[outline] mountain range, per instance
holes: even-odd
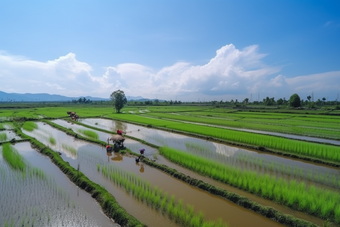
[[[59,95],[43,93],[38,93],[34,94],[30,93],[21,94],[17,93],[8,93],[0,91],[0,102],[55,102],[59,101],[65,102],[74,100],[78,100],[80,98],[84,98],[88,99],[92,101],[101,101],[99,100],[107,101],[111,99],[107,98],[101,98],[88,96],[70,97]],[[150,100],[139,96],[133,97],[135,96],[126,96],[127,100],[129,101],[133,100],[137,101],[141,101]]]

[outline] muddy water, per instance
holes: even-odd
[[[153,144],[160,146],[167,146],[193,153],[193,149],[197,151],[193,154],[212,159],[228,164],[239,165],[245,158],[249,161],[257,160],[258,164],[257,166],[266,166],[274,165],[280,171],[284,165],[286,169],[290,169],[292,172],[296,169],[303,172],[304,175],[315,174],[321,174],[327,176],[335,177],[337,183],[340,179],[340,171],[338,168],[334,168],[323,165],[317,165],[313,163],[303,161],[299,161],[272,154],[264,153],[255,150],[245,149],[212,142],[178,134],[155,129],[135,125],[106,119],[82,119],[81,122],[88,125],[112,131],[114,132],[118,129],[122,129],[130,136],[141,139]]]
[[[75,186],[49,159],[31,148],[28,142],[14,144],[14,146],[29,164],[31,166],[39,169],[45,172],[46,180],[35,176],[24,175],[8,166],[0,152],[1,182],[0,226],[11,225],[12,221],[14,226],[19,226],[23,225],[28,226],[89,226],[93,227],[110,226],[119,226],[107,218],[101,211],[100,207],[89,194]]]
[[[138,153],[138,149],[142,147],[146,149],[145,155],[152,159],[156,159],[156,162],[166,165],[194,178],[199,179],[206,182],[216,186],[238,194],[246,197],[262,205],[267,206],[273,207],[286,214],[290,214],[302,219],[307,220],[316,224],[321,225],[324,221],[320,219],[306,214],[305,213],[296,211],[289,208],[246,192],[230,186],[224,184],[207,177],[202,176],[190,170],[189,170],[170,162],[166,159],[160,155],[158,155],[158,150],[151,147],[146,146],[135,141],[127,139],[126,143],[126,147]],[[282,158],[281,165],[288,165],[292,163],[299,166],[306,166],[308,170],[310,163],[306,163],[290,159],[286,159]],[[72,124],[62,120],[53,121],[68,128],[85,129],[81,126]],[[228,154],[233,152],[226,152],[224,147],[225,145],[213,143],[216,148],[216,153],[225,155],[229,158]],[[328,167],[323,167],[327,170],[324,172],[333,172],[338,175],[338,170],[331,168],[329,171]],[[166,138],[158,141],[168,141],[165,136],[173,133],[164,132],[165,133],[160,135]],[[139,172],[144,172],[146,167],[141,164],[140,163],[139,168]],[[272,155],[264,154],[263,156],[267,157],[268,161],[272,159]],[[100,132],[98,132],[99,136],[104,139],[108,136],[106,135],[100,135]],[[101,127],[105,129],[106,125],[102,125],[96,124],[97,127]],[[234,149],[234,153],[237,153],[239,149],[231,147],[231,149]],[[176,135],[176,138],[182,139],[186,136],[181,136]],[[144,130],[138,126],[136,132]],[[130,124],[124,128],[129,130]],[[207,143],[211,143],[204,140],[203,144]],[[116,159],[110,157],[109,161]],[[192,143],[197,143],[195,138]],[[189,148],[184,146],[181,148]],[[159,133],[164,133],[161,130]],[[202,145],[203,148],[206,145]],[[115,130],[114,126],[112,129]],[[317,170],[320,171],[319,167]],[[323,166],[318,166],[321,168]],[[197,142],[200,143],[201,141]]]
[[[146,180],[150,181],[152,186],[156,186],[166,192],[170,195],[175,195],[176,199],[182,199],[184,203],[193,205],[196,212],[202,211],[207,219],[214,220],[220,218],[231,226],[246,226],[250,224],[254,226],[282,226],[261,216],[218,197],[192,187],[178,180],[173,178],[162,172],[141,163],[136,164],[135,157],[131,157],[127,156],[119,157],[115,154],[108,156],[104,148],[100,146],[87,143],[87,144],[77,148],[77,159],[73,159],[65,155],[61,156],[76,169],[79,162],[81,171],[88,176],[91,180],[104,186],[129,213],[149,226],[178,226],[165,216],[132,197],[123,189],[119,188],[111,182],[103,177],[97,170],[97,164],[106,164],[118,166],[141,177]],[[49,131],[55,135],[55,131],[60,134],[66,134],[56,130],[47,125],[39,125],[39,129],[45,130]],[[140,147],[136,142],[131,142],[131,146]],[[130,141],[127,140],[125,146],[130,147]],[[68,143],[69,147],[76,141]],[[107,138],[106,134],[103,138]]]

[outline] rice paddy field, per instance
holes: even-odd
[[[317,111],[307,110],[278,111],[240,110],[202,106],[125,107],[121,114],[115,114],[112,107],[103,105],[97,107],[73,106],[0,109],[0,137],[1,199],[1,203],[0,226],[199,226],[340,226],[340,145],[340,116],[329,110]],[[106,153],[105,146],[108,140],[119,129],[124,131],[126,149],[121,153]],[[83,188],[77,177],[69,177],[68,186],[58,179],[66,179],[69,171],[87,178],[87,184],[105,188],[103,197],[95,199],[100,189],[92,195],[88,186]],[[66,111],[75,111],[80,117],[79,122],[71,121]],[[55,163],[56,158],[50,158],[42,154],[44,150],[50,150],[58,156],[58,167]],[[145,158],[136,163],[140,148],[145,148]],[[40,190],[35,196],[27,197],[21,188],[27,186],[31,194]],[[85,203],[72,194],[81,192],[87,199]],[[53,166],[53,170],[47,170],[46,166]],[[26,205],[19,208],[20,201]],[[50,192],[50,198],[43,197]],[[41,202],[35,200],[41,195]],[[16,201],[11,205],[7,201]],[[12,206],[6,211],[5,206]],[[44,206],[42,200],[47,200]]]

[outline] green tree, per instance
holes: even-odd
[[[277,100],[277,104],[279,105],[282,105],[284,102],[285,101],[281,98]]]
[[[300,107],[301,105],[301,101],[299,95],[295,93],[295,94],[292,95],[289,100],[289,103],[291,107]]]
[[[110,96],[112,103],[114,107],[115,108],[117,113],[120,113],[120,111],[124,106],[127,102],[126,95],[125,97],[124,91],[120,90],[116,90],[118,91],[114,91]]]
[[[310,95],[308,96],[307,97],[308,101],[310,101],[312,97]]]

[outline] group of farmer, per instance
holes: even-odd
[[[109,153],[111,153],[113,149],[115,152],[119,151],[120,148],[124,148],[123,141],[124,143],[125,139],[123,136],[123,131],[119,129],[117,131],[117,135],[119,136],[114,136],[110,138],[112,139],[108,139],[108,143],[106,147],[106,151]],[[136,162],[138,163],[144,156],[145,149],[141,149],[139,150],[140,154],[138,158],[136,158]],[[114,142],[114,146],[113,147],[109,144],[109,140],[112,140]]]

